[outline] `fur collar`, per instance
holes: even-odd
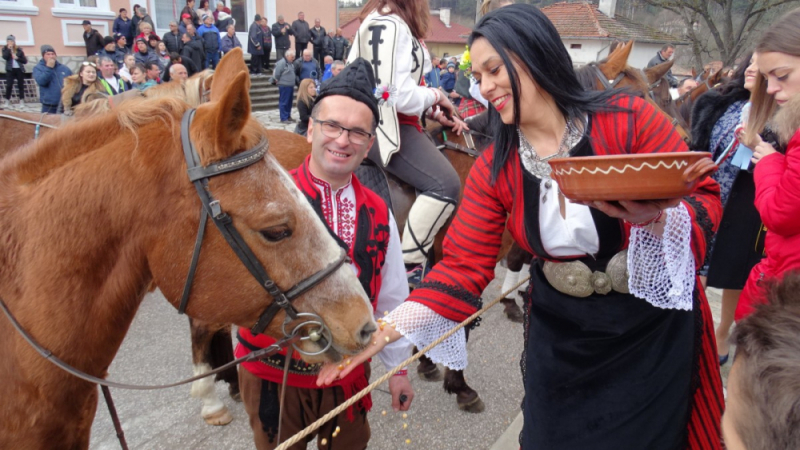
[[[779,110],[772,122],[774,128],[780,142],[784,147],[800,128],[800,95],[796,95],[783,106]]]
[[[691,149],[699,151],[710,151],[710,140],[713,127],[731,105],[737,101],[746,101],[749,97],[749,92],[743,88],[736,89],[724,95],[715,90],[712,90],[700,96],[695,102],[692,112],[691,118],[692,130],[691,128],[692,142]]]

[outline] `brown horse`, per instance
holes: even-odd
[[[703,82],[678,98],[674,101],[677,109],[688,126],[691,127],[691,114],[694,101],[703,94],[717,87],[726,81],[721,70],[713,73],[711,69],[707,69],[704,73],[702,79]]]
[[[177,307],[189,268],[201,204],[188,177],[179,137],[181,118],[190,106],[178,99],[143,99],[123,106],[109,114],[65,126],[0,160],[0,295],[23,328],[61,360],[93,376],[103,377],[120,345],[148,286],[153,280],[171,304]],[[340,254],[340,249],[284,170],[270,155],[246,168],[210,179],[209,188],[258,260],[280,287],[286,288],[320,270]],[[4,358],[0,373],[0,448],[88,448],[90,428],[97,404],[97,387],[54,367],[27,344],[4,317],[0,321],[0,353]],[[251,326],[273,300],[243,266],[219,232],[211,229],[206,233],[186,313],[201,320]],[[265,131],[250,115],[249,78],[242,62],[235,76],[214,79],[217,97],[198,108],[188,132],[204,167],[256,146]],[[352,270],[342,267],[293,303],[298,310],[319,313],[331,330],[333,346],[328,353],[307,359],[311,362],[335,360],[363,349],[376,327],[364,292]],[[281,311],[264,332],[280,339],[284,315]],[[301,348],[309,352],[319,349],[319,345],[304,341]]]
[[[190,327],[192,347],[193,373],[197,375],[206,373],[233,360],[230,325],[213,324],[190,318]],[[4,111],[0,115],[0,123],[6,132],[6,139],[0,140],[0,157],[31,142],[35,138],[44,135],[62,125],[63,116]],[[236,367],[221,372],[213,378],[205,378],[192,383],[191,395],[202,400],[201,414],[206,423],[213,425],[226,425],[234,419],[228,409],[216,394],[213,381],[225,381],[228,385],[229,393],[234,400],[241,401]],[[192,77],[184,83],[170,83],[151,88],[145,93],[147,98],[180,98],[195,107],[208,100],[212,72],[204,71]],[[271,151],[282,166],[289,169],[299,166],[306,154],[291,149],[307,146],[306,139],[294,133],[281,130],[266,130],[266,135],[271,145]],[[77,106],[75,116],[66,120],[71,122],[107,113],[113,108],[122,105],[121,97],[102,97]]]

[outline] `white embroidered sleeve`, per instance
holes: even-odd
[[[426,306],[417,302],[406,301],[387,316],[388,320],[396,325],[396,330],[420,349],[426,346],[440,337],[459,323],[445,318]],[[462,328],[426,354],[434,363],[440,363],[454,370],[464,370],[467,365],[466,339],[463,327]]]
[[[381,269],[382,275],[382,282],[377,301],[376,319],[382,318],[384,311],[392,311],[404,303],[410,293],[403,261],[401,245],[399,233],[394,216],[390,211],[389,223],[390,233],[385,262]],[[378,355],[388,370],[392,369],[410,357],[412,344],[404,338],[385,346]]]
[[[420,116],[437,101],[436,93],[431,89],[420,85],[412,75],[412,68],[419,63],[414,61],[412,37],[402,30],[398,34],[395,55],[395,68],[394,81],[397,86],[397,99],[395,105],[397,112],[408,115]]]
[[[647,227],[635,227],[631,228],[628,256],[629,286],[631,294],[646,301],[656,307],[667,309],[691,310],[693,303],[693,292],[695,280],[695,265],[690,242],[692,225],[691,218],[684,204],[665,210],[666,220],[663,237],[656,236]]]

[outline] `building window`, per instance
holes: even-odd
[[[97,0],[57,0],[59,7],[66,8],[97,8]]]
[[[582,48],[582,44],[570,44],[570,49],[580,49]]]
[[[39,9],[36,5],[35,7],[32,0],[0,0],[0,14],[11,14],[34,15],[38,15]]]
[[[55,17],[77,18],[88,19],[102,19],[107,20],[114,19],[117,15],[110,9],[109,0],[54,0],[54,6],[51,11]]]

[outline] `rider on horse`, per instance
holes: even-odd
[[[419,194],[410,211],[403,234],[402,248],[410,283],[416,285],[422,278],[423,266],[436,235],[455,209],[460,189],[460,181],[456,171],[425,134],[419,124],[420,117],[427,113],[434,119],[447,126],[452,126],[457,133],[467,129],[465,123],[454,116],[454,106],[442,91],[424,86],[424,74],[431,70],[430,55],[421,39],[427,34],[429,21],[428,2],[423,0],[369,0],[362,10],[361,17],[362,23],[355,37],[348,62],[363,57],[372,64],[375,72],[380,115],[376,139],[368,157],[397,177],[415,187]]]

